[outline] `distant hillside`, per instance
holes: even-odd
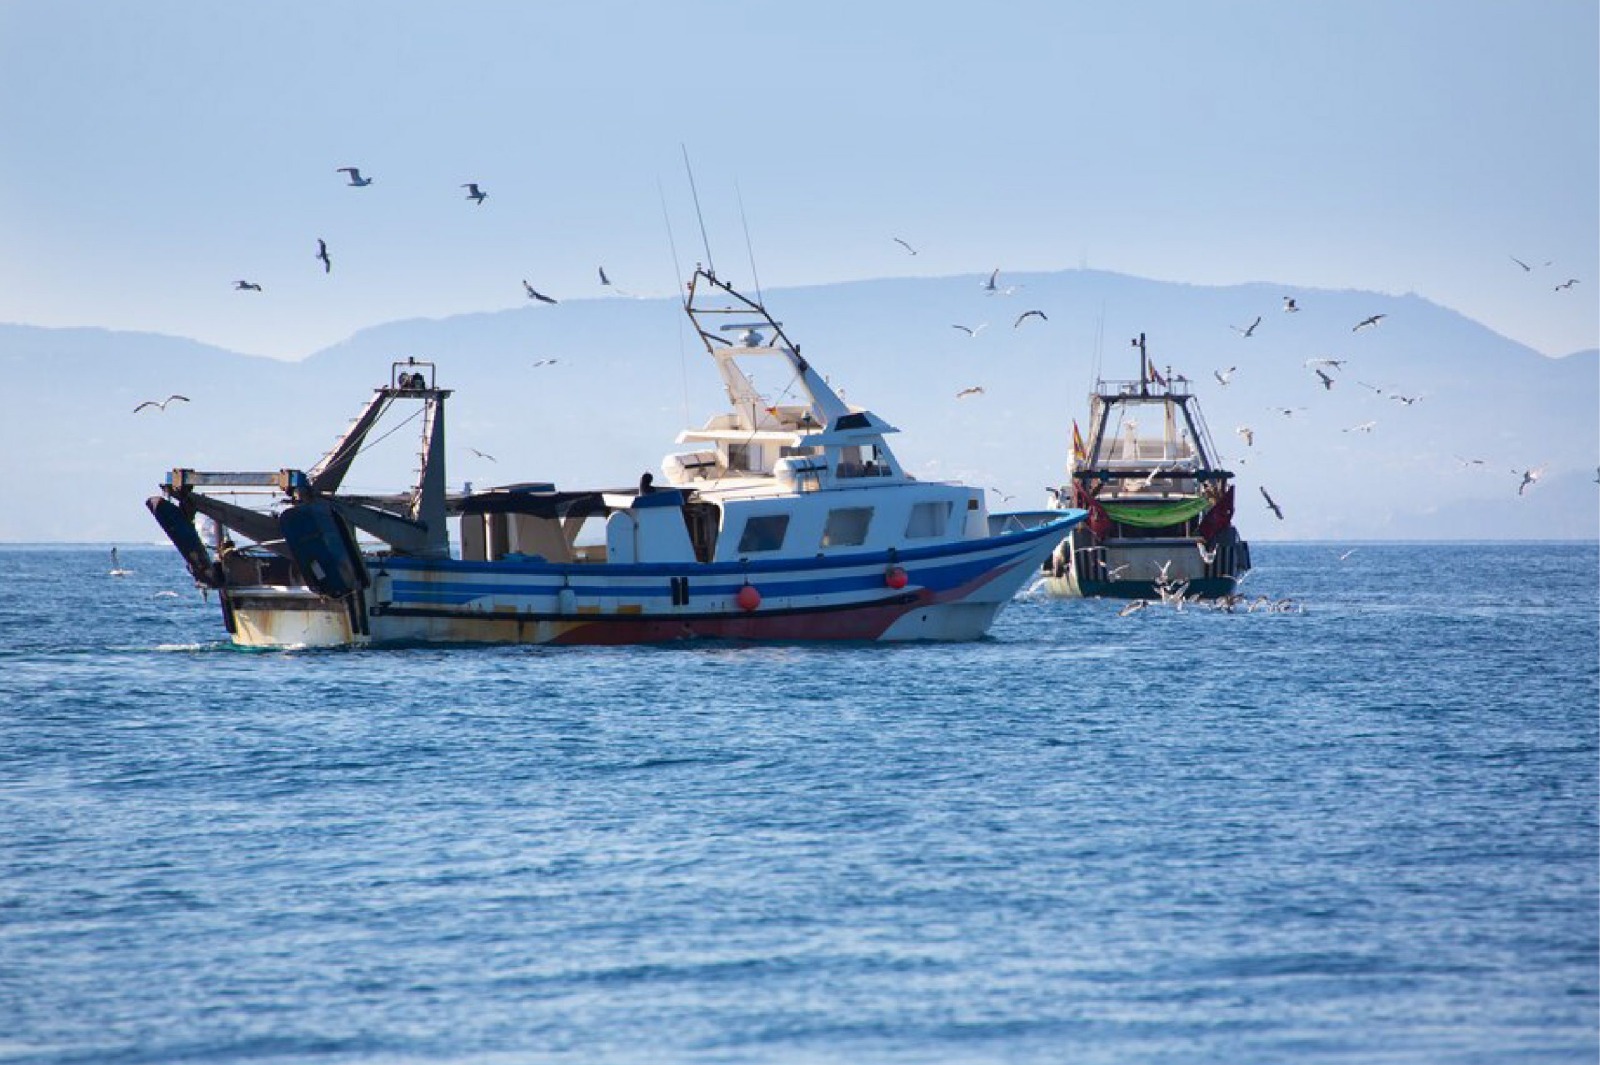
[[[1096,376],[1127,379],[1138,372],[1128,339],[1143,330],[1155,364],[1192,379],[1218,446],[1240,475],[1240,527],[1254,539],[1585,539],[1599,531],[1600,351],[1550,359],[1419,297],[1253,285],[1209,289],[1090,271],[1001,276],[1009,295],[986,294],[980,277],[891,280],[769,291],[765,301],[793,338],[853,402],[873,409],[904,430],[895,442],[903,461],[920,476],[957,478],[996,488],[995,505],[1032,507],[1062,478],[1072,419],[1086,420],[1086,395]],[[11,504],[0,515],[0,541],[154,539],[160,535],[140,504],[172,465],[233,469],[308,466],[328,447],[398,358],[437,360],[441,384],[455,389],[446,426],[453,484],[554,480],[566,486],[631,484],[667,452],[677,431],[722,409],[720,385],[675,301],[615,298],[377,326],[295,364],[250,357],[167,336],[0,325],[0,367],[23,401],[0,426]],[[408,480],[415,463],[415,426],[405,426],[363,456],[351,480],[373,488]],[[1313,357],[1344,360],[1328,390],[1303,363]],[[175,392],[191,397],[160,412],[131,413],[136,403]],[[1542,479],[1521,497],[1513,470],[1544,466]],[[1264,483],[1283,507],[1281,523],[1261,506],[1256,487]],[[984,395],[956,400],[958,389],[983,385]],[[1252,427],[1256,445],[1246,448],[1235,427]],[[1357,321],[1384,314],[1376,327],[1352,331]],[[777,394],[788,382],[757,382]],[[1232,368],[1226,388],[1212,375]]]

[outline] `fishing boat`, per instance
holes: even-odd
[[[248,473],[173,469],[147,504],[201,586],[218,591],[225,626],[236,644],[254,647],[331,647],[434,643],[637,644],[704,638],[744,640],[972,640],[985,634],[1000,611],[1086,512],[1068,509],[990,515],[982,489],[907,475],[885,440],[896,429],[872,411],[846,405],[763,306],[702,268],[694,272],[683,303],[726,388],[730,409],[676,438],[680,448],[635,487],[569,491],[549,482],[514,483],[479,491],[450,491],[445,476],[445,404],[452,390],[438,386],[435,363],[400,361],[333,448],[310,468]],[[342,491],[348,471],[382,416],[405,406],[421,414],[420,468],[413,488],[389,496]],[[757,391],[751,366],[785,385],[776,396]],[[263,492],[270,502],[250,507],[231,498],[241,491]],[[209,544],[194,527],[201,515],[214,526]]]
[[[1137,599],[1183,597],[1220,598],[1231,595],[1250,566],[1249,548],[1234,526],[1234,474],[1221,467],[1207,425],[1187,379],[1168,368],[1165,376],[1151,364],[1143,333],[1133,343],[1139,354],[1140,371],[1138,381],[1098,381],[1091,396],[1087,438],[1074,422],[1069,484],[1050,489],[1050,506],[1065,511],[1085,510],[1088,515],[1044,562],[1044,587],[1053,595]]]

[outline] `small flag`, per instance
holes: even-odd
[[[1086,447],[1075,418],[1072,425],[1072,451],[1074,462],[1080,464],[1086,459]]]
[[[1166,386],[1167,382],[1153,364],[1150,367],[1150,375],[1153,382],[1162,386]]]

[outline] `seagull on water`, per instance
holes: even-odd
[[[368,177],[363,177],[358,167],[343,167],[337,168],[336,172],[342,172],[348,174],[348,185],[356,187],[363,187],[372,184],[372,179]]]
[[[318,250],[315,257],[323,263],[325,273],[331,272],[331,260],[325,240],[321,238],[317,238]]]
[[[1230,328],[1244,337],[1249,339],[1252,335],[1263,319],[1258,315],[1255,319],[1249,326],[1242,329],[1236,326],[1230,324]]]
[[[1345,551],[1338,556],[1338,560],[1342,562],[1345,561],[1359,549],[1357,548],[1352,548]]]
[[[1364,328],[1373,327],[1377,326],[1381,320],[1388,315],[1380,313],[1367,317],[1352,327],[1352,332],[1358,332]]]
[[[151,400],[143,401],[132,410],[136,414],[147,408],[155,408],[164,412],[168,404],[174,401],[190,402],[188,397],[178,394],[173,394],[160,401]]]
[[[258,292],[262,291],[262,286],[258,283],[253,282],[241,279],[236,281],[234,285],[235,290],[242,291],[254,291]]]
[[[909,254],[914,256],[919,253],[906,241],[898,237],[894,237],[893,240],[904,248]]]
[[[1014,328],[1020,327],[1023,321],[1030,317],[1037,317],[1044,321],[1049,321],[1047,316],[1042,310],[1033,309],[1025,312],[1018,316],[1014,323]]]
[[[1268,507],[1275,515],[1279,520],[1283,520],[1284,516],[1282,511],[1267,491],[1264,486],[1258,486],[1261,493]]]
[[[556,304],[558,301],[537,291],[524,279],[522,283],[528,298],[549,304]]]
[[[467,189],[466,198],[474,201],[480,207],[488,193],[483,192],[477,183],[463,183],[460,187]]]

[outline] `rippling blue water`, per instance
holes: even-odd
[[[1116,603],[1019,600],[976,645],[255,653],[232,650],[170,550],[123,550],[132,576],[112,580],[103,550],[6,548],[0,563],[0,1060],[35,1062],[1484,1062],[1594,1062],[1597,1051],[1597,697],[1596,545],[1364,546],[1343,562],[1331,546],[1260,544],[1247,590],[1296,598],[1306,613],[1237,615],[1154,607],[1124,619]]]

